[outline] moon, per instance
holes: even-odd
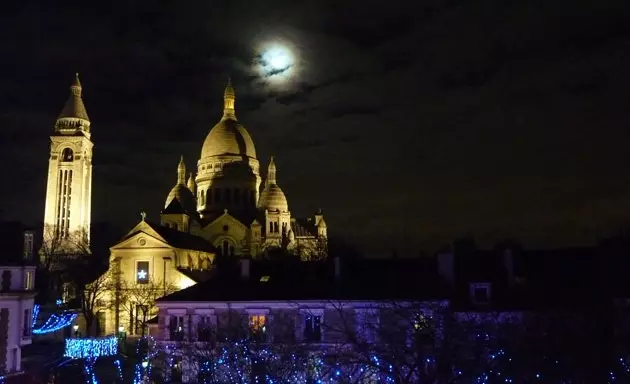
[[[293,55],[290,49],[283,45],[277,44],[272,44],[263,49],[262,53],[260,54],[259,65],[263,76],[270,78],[277,78],[286,77],[290,75],[295,64]]]

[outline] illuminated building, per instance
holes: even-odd
[[[44,242],[55,242],[60,241],[60,245],[67,251],[76,251],[78,245],[76,239],[89,246],[91,206],[92,168],[92,157],[91,124],[82,99],[82,87],[77,74],[70,88],[70,95],[56,121],[53,132],[50,137],[50,152],[47,182],[44,221]]]
[[[256,258],[273,248],[283,248],[300,255],[303,259],[326,258],[327,226],[321,212],[308,219],[303,220],[292,217],[286,196],[278,184],[277,169],[273,157],[269,161],[266,176],[263,184],[254,142],[246,128],[237,120],[235,108],[236,96],[234,88],[228,83],[224,93],[224,109],[222,118],[209,132],[203,144],[194,179],[191,174],[186,182],[186,166],[182,158],[177,167],[177,182],[168,194],[161,216],[162,225],[202,237],[210,242],[216,247],[218,255],[226,257],[247,257]]]
[[[229,83],[224,91],[224,109],[222,118],[209,132],[203,144],[195,175],[188,172],[183,157],[178,161],[176,182],[167,195],[164,206],[160,213],[160,223],[148,222],[144,212],[139,223],[120,241],[110,248],[110,272],[128,287],[155,283],[182,289],[207,279],[217,258],[232,259],[243,257],[256,259],[268,252],[278,250],[307,259],[324,259],[327,255],[327,226],[321,211],[312,218],[303,220],[292,217],[286,196],[278,184],[277,168],[272,157],[267,168],[266,179],[262,182],[254,142],[245,127],[236,119],[235,106],[236,94]],[[140,333],[135,319],[143,308],[124,308],[106,310],[105,332],[116,332],[121,325],[130,334]],[[105,301],[111,302],[117,300],[113,292]]]

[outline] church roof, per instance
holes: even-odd
[[[214,156],[227,155],[239,155],[246,156],[250,158],[256,158],[256,153],[254,143],[249,133],[244,126],[237,121],[234,108],[235,100],[235,90],[229,82],[224,93],[224,113],[222,119],[209,132],[203,144],[200,159]]]
[[[173,228],[169,228],[161,225],[144,221],[143,223],[147,225],[159,235],[170,245],[176,248],[183,249],[197,250],[212,253],[216,253],[216,249],[212,244],[202,237],[183,232]],[[135,235],[139,231],[131,231],[120,241],[123,241]]]
[[[77,73],[74,80],[70,88],[71,92],[69,97],[66,102],[58,118],[58,119],[67,118],[77,118],[89,121],[88,115],[82,99],[82,87]]]
[[[177,230],[173,228],[163,227],[165,226],[151,224],[151,227],[157,232],[171,245],[176,248],[183,249],[192,249],[214,253],[218,250],[208,241],[201,237]]]

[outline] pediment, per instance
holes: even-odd
[[[164,238],[147,223],[142,221],[137,225],[119,242],[111,247],[110,250],[118,249],[141,248],[172,248]]]
[[[248,227],[227,212],[223,213],[223,214],[207,225],[204,229],[209,229],[214,230],[217,228],[222,228],[224,225],[233,226],[243,231],[247,231]]]

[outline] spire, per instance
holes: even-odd
[[[79,75],[77,72],[73,81],[70,87],[70,95],[65,104],[58,118],[58,119],[69,118],[73,118],[85,120],[89,122],[89,118],[86,111],[82,98],[82,87],[81,83],[79,79]]]
[[[193,193],[193,196],[195,193],[196,185],[195,181],[193,177],[193,173],[191,172],[188,179],[187,184],[188,189]]]
[[[184,161],[183,154],[180,159],[180,161],[178,165],[178,184],[183,184],[184,186],[186,182],[185,178],[186,172],[186,167]]]
[[[223,119],[231,119],[236,120],[235,111],[235,99],[236,95],[231,83],[231,78],[228,78],[228,82],[224,92],[224,108]]]
[[[276,168],[273,155],[271,157],[270,162],[268,167],[267,178],[267,183],[268,185],[272,184],[276,184]]]
[[[79,74],[75,72],[75,78],[71,86],[71,95],[81,97],[82,89],[81,83],[79,79]]]

